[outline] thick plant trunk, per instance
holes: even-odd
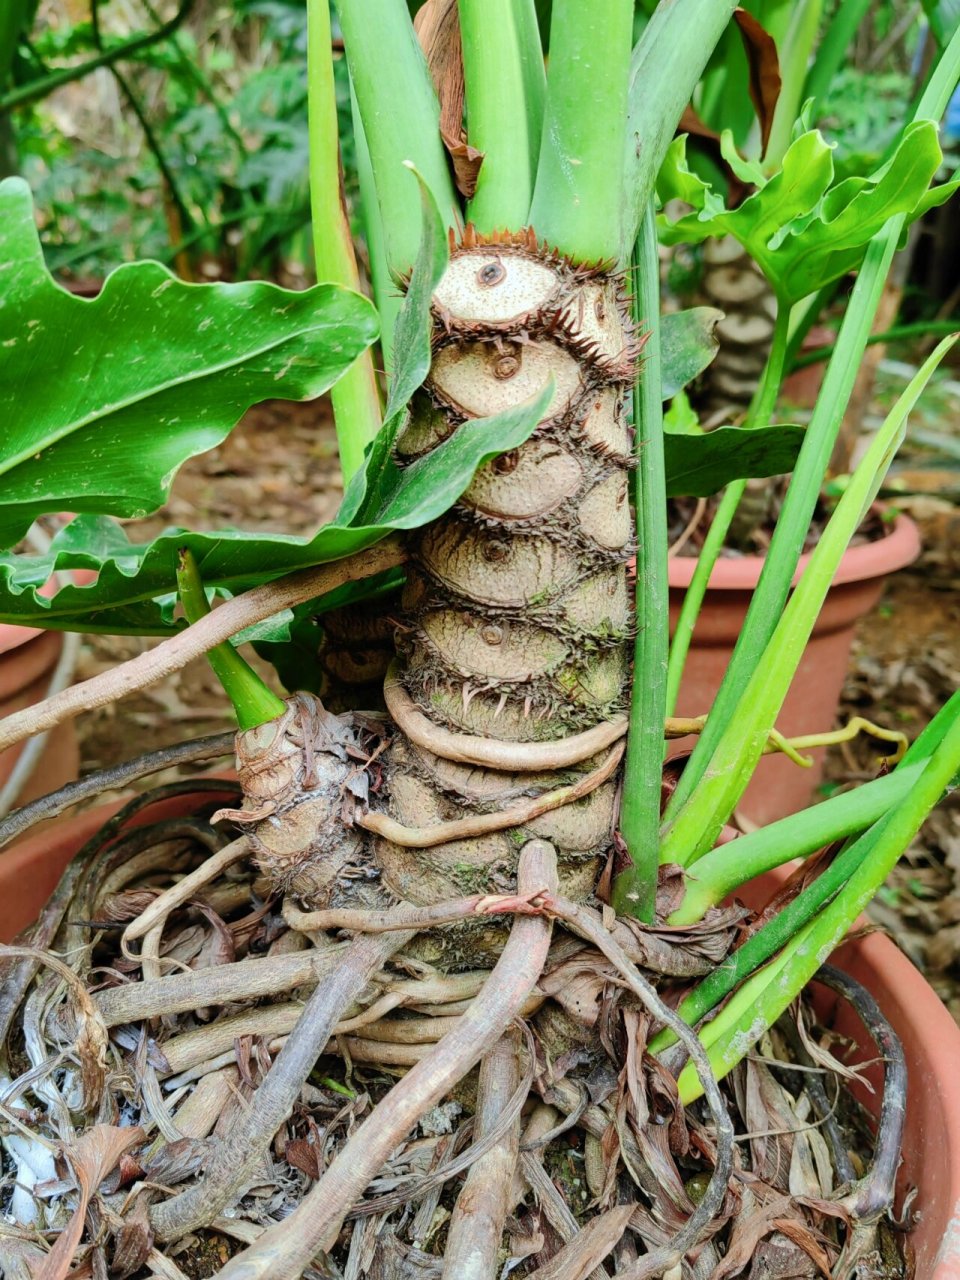
[[[741,422],[749,407],[769,355],[777,311],[776,299],[764,276],[748,253],[730,235],[717,240],[706,240],[704,247],[704,268],[697,301],[718,308],[726,314],[715,330],[720,344],[717,356],[702,376],[698,399],[705,427]]]
[[[715,330],[720,344],[716,358],[704,372],[697,400],[702,423],[708,428],[728,424],[738,424],[744,421],[770,353],[777,311],[776,297],[756,263],[731,235],[704,242],[704,269],[697,301],[720,309],[726,314]],[[747,480],[745,494],[729,531],[729,543],[735,546],[749,546],[752,532],[771,517],[776,486],[768,479]]]
[[[434,448],[468,418],[485,417],[531,398],[552,376],[556,387],[548,415],[525,445],[483,467],[454,511],[416,535],[397,637],[398,660],[387,682],[388,701],[400,729],[386,762],[390,815],[407,826],[423,826],[468,814],[494,811],[594,770],[603,757],[593,753],[559,773],[537,763],[537,746],[577,735],[624,712],[630,611],[626,572],[632,526],[628,489],[629,445],[623,400],[634,375],[637,347],[619,280],[603,271],[580,269],[539,246],[527,232],[484,244],[468,231],[435,295],[434,364],[398,444],[399,460],[410,462]],[[424,904],[465,893],[513,887],[519,847],[533,835],[551,840],[558,850],[561,891],[577,898],[591,892],[613,834],[616,778],[577,803],[538,818],[523,830],[503,831],[430,849],[405,848],[380,838],[375,852],[386,886],[403,899]],[[454,759],[442,744],[432,751],[431,728],[521,747],[523,767],[497,770]],[[399,708],[412,702],[418,729]]]

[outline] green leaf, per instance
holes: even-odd
[[[944,47],[960,26],[960,0],[922,0],[924,11],[938,45]]]
[[[404,300],[396,321],[394,337],[394,368],[383,425],[372,445],[365,465],[348,487],[340,515],[349,519],[356,515],[369,520],[375,512],[377,491],[396,479],[392,452],[410,400],[427,376],[432,358],[431,339],[432,328],[431,305],[433,294],[448,264],[449,256],[447,231],[430,189],[414,169],[419,186],[421,202],[422,230],[420,245]]]
[[[859,266],[868,245],[893,215],[905,214],[908,224],[950,196],[960,182],[928,190],[942,160],[935,122],[920,119],[907,126],[891,159],[874,172],[836,182],[831,150],[817,130],[801,133],[786,152],[780,171],[735,209],[726,209],[714,191],[688,169],[684,138],[677,139],[670,148],[657,185],[661,204],[678,197],[694,208],[673,221],[662,215],[658,223],[663,243],[697,243],[709,237],[732,234],[759,264],[783,306],[790,306]]]
[[[172,529],[146,544],[130,544],[120,526],[103,517],[78,516],[55,538],[48,556],[0,555],[0,621],[53,628],[115,634],[168,634],[177,628],[173,616],[178,550],[192,550],[206,586],[241,591],[297,569],[332,561],[366,549],[393,531],[413,529],[441,516],[467,488],[476,469],[502,452],[516,448],[526,440],[546,412],[554,391],[552,379],[534,399],[489,418],[465,422],[449,439],[402,471],[392,463],[367,495],[373,515],[364,522],[346,520],[343,513],[309,539],[224,530],[211,534]],[[66,586],[49,599],[36,593],[54,571],[80,568],[98,570],[98,581],[88,586]]]
[[[702,306],[663,315],[660,322],[662,399],[668,400],[701,373],[715,357],[720,345],[714,331],[725,313],[714,308]]]
[[[197,285],[182,282],[157,263],[123,265],[107,278],[102,294],[92,300],[78,299],[58,287],[46,270],[34,220],[29,188],[20,178],[0,182],[0,477],[0,548],[16,543],[40,513],[64,510],[133,517],[146,514],[164,501],[177,468],[188,458],[219,444],[250,405],[267,398],[312,399],[329,388],[378,334],[377,314],[366,299],[331,284],[293,293],[265,283]]]
[[[763,478],[792,472],[804,435],[804,428],[793,425],[771,425],[758,428],[723,427],[700,434],[667,431],[664,436],[667,496],[705,497],[714,494],[733,480],[745,478]]]

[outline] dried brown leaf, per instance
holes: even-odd
[[[74,1254],[82,1236],[86,1213],[91,1197],[119,1160],[123,1153],[144,1139],[144,1131],[139,1127],[120,1128],[106,1125],[96,1125],[86,1131],[75,1143],[61,1149],[61,1154],[73,1174],[80,1192],[79,1201],[69,1223],[58,1237],[52,1249],[36,1272],[35,1280],[64,1280],[70,1269]]]
[[[756,19],[744,9],[736,8],[734,15],[741,37],[749,68],[749,91],[760,125],[762,150],[766,149],[782,84],[776,45],[773,39]]]
[[[620,1240],[636,1207],[634,1204],[623,1204],[595,1217],[544,1265],[531,1273],[530,1280],[584,1280],[609,1254]]]
[[[147,1197],[141,1195],[136,1198],[133,1205],[125,1215],[123,1225],[117,1229],[111,1271],[112,1275],[122,1280],[132,1275],[145,1265],[151,1251],[153,1239],[149,1224]]]
[[[103,1018],[84,984],[70,968],[55,956],[48,952],[29,947],[0,945],[0,957],[13,957],[36,960],[56,972],[65,981],[73,1000],[77,1022],[75,1049],[79,1062],[83,1094],[82,1110],[96,1113],[102,1095],[106,1076],[109,1035]]]
[[[443,133],[442,140],[452,163],[457,190],[467,199],[472,198],[476,191],[479,173],[484,157],[484,153],[471,146],[462,136],[458,137]]]

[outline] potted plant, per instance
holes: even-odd
[[[0,725],[2,748],[207,655],[237,710],[237,797],[224,805],[223,780],[185,784],[82,823],[84,843],[24,941],[9,948],[2,1031],[17,1189],[2,1240],[24,1274],[173,1273],[179,1248],[201,1250],[212,1233],[223,1280],[344,1273],[581,1276],[613,1257],[617,1276],[737,1273],[754,1255],[851,1275],[887,1247],[906,1093],[897,1031],[933,999],[918,975],[898,1002],[895,959],[858,960],[888,1011],[845,975],[823,967],[960,768],[960,695],[952,699],[889,772],[855,791],[731,841],[727,824],[763,753],[807,748],[777,732],[777,718],[834,573],[949,339],[925,361],[858,466],[793,591],[799,552],[887,269],[907,220],[935,200],[936,123],[960,74],[960,35],[948,46],[919,101],[893,203],[883,177],[832,191],[816,134],[799,133],[791,174],[765,184],[762,247],[782,254],[785,305],[829,263],[860,269],[816,411],[804,435],[769,423],[787,329],[783,318],[749,426],[678,438],[663,431],[663,383],[702,358],[700,319],[675,320],[686,362],[662,358],[654,184],[673,180],[715,212],[668,139],[734,6],[681,0],[660,6],[632,49],[633,3],[554,0],[546,75],[534,4],[495,0],[432,5],[420,24],[425,60],[403,0],[337,0],[368,169],[365,206],[389,393],[382,413],[371,357],[378,312],[355,292],[356,268],[341,202],[328,5],[309,4],[311,172],[318,286],[300,295],[263,285],[187,286],[148,262],[119,268],[92,302],[64,296],[45,275],[23,183],[2,185],[2,405],[17,425],[4,450],[0,537],[10,546],[45,508],[80,511],[45,555],[0,560],[0,619],[168,636],[153,650]],[[347,491],[336,520],[309,538],[173,530],[133,544],[113,519],[158,505],[178,463],[223,438],[245,405],[266,395],[313,396],[331,387]],[[739,645],[713,708],[695,725],[668,715],[667,488],[696,492],[791,468],[794,476]],[[400,572],[405,578],[383,718],[360,707],[336,717],[313,694],[317,613],[377,597]],[[787,1010],[812,981],[857,1013],[886,1065],[876,1135],[858,1152],[816,1080],[837,1061]],[[798,857],[809,861],[764,911],[744,916],[730,895]],[[300,689],[282,700],[253,672],[232,640],[269,644]],[[681,775],[664,788],[664,737],[695,729],[699,742]],[[96,582],[43,599],[36,589],[56,567],[96,570]],[[948,1222],[925,1187],[924,1277]],[[9,819],[0,840],[76,798],[76,788]],[[939,1066],[917,1034],[908,1046],[916,1077]],[[638,542],[635,602],[626,593],[633,532]],[[557,1143],[566,1166],[550,1175],[541,1152]]]

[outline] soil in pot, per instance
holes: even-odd
[[[148,1274],[149,1245],[194,1264],[248,1248],[282,1250],[322,1214],[328,1229],[321,1242],[342,1274],[473,1275],[459,1260],[478,1250],[492,1276],[512,1257],[515,1274],[594,1274],[604,1259],[617,1275],[642,1275],[645,1252],[666,1249],[653,1273],[669,1268],[670,1241],[699,1246],[703,1275],[735,1275],[736,1261],[777,1274],[843,1273],[844,1215],[824,1205],[838,1189],[837,1163],[871,1162],[870,1128],[826,1055],[810,1070],[787,1070],[768,1061],[791,1053],[792,1025],[784,1021],[726,1083],[719,1111],[700,1101],[680,1110],[668,1074],[639,1052],[659,1016],[641,980],[672,989],[715,962],[705,952],[733,940],[741,910],[712,921],[713,933],[664,937],[620,922],[612,934],[624,951],[597,952],[591,909],[581,907],[574,934],[561,899],[550,898],[553,932],[542,910],[550,866],[521,867],[519,890],[494,902],[495,917],[451,907],[475,928],[511,929],[492,986],[488,966],[439,964],[452,930],[406,916],[406,930],[355,934],[349,913],[304,914],[292,895],[278,896],[224,823],[210,821],[225,801],[224,784],[213,779],[198,797],[195,782],[135,800],[126,814],[90,812],[42,845],[56,863],[86,838],[42,913],[31,944],[69,958],[70,982],[31,955],[8,958],[1,1003],[6,1107],[17,1107],[17,1136],[64,1144],[75,1169],[85,1153],[64,1127],[69,1114],[81,1142],[113,1144],[102,1162],[97,1235],[76,1257],[100,1268],[122,1255],[136,1280]],[[62,1234],[77,1199],[57,1184],[45,1199],[20,1196],[14,1214],[44,1213]],[[735,1173],[728,1191],[711,1177],[730,1111],[742,1136],[729,1149]],[[25,1146],[7,1139],[4,1170],[31,1186]],[[20,865],[0,862],[0,875],[22,873],[33,839],[20,847]],[[19,1258],[36,1259],[28,1230],[14,1236]],[[261,1236],[262,1229],[305,1204],[308,1212]],[[22,1035],[43,1001],[38,1037]],[[870,1247],[898,1244],[886,1225]],[[813,1031],[818,1056],[837,1046]],[[280,1260],[262,1275],[285,1277]]]

